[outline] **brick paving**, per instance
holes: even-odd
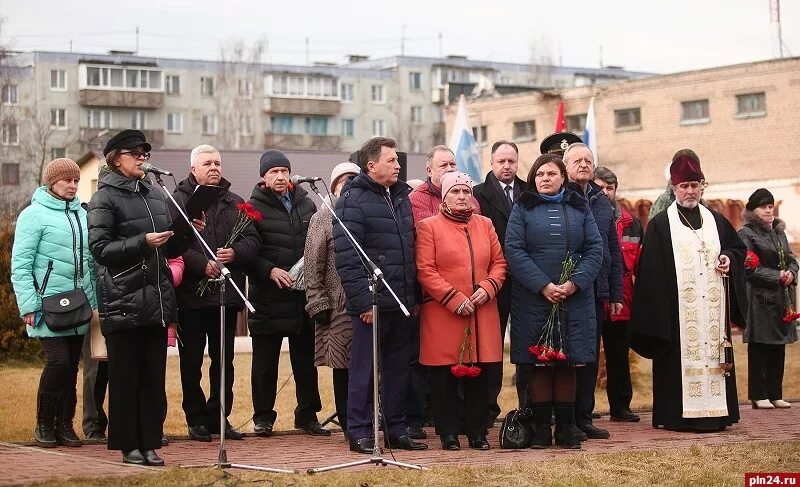
[[[596,425],[610,430],[612,437],[608,440],[588,440],[582,450],[502,450],[497,447],[499,430],[497,426],[490,430],[489,440],[493,447],[491,451],[479,452],[466,448],[456,452],[442,451],[437,437],[427,440],[432,449],[421,452],[394,451],[396,461],[431,466],[476,466],[499,465],[575,455],[580,452],[601,453],[683,448],[694,445],[713,446],[755,441],[779,441],[800,440],[800,404],[795,403],[793,408],[782,410],[754,410],[747,406],[741,406],[742,421],[722,432],[704,434],[682,433],[653,429],[650,425],[650,413],[643,413],[641,423],[612,423],[607,416],[595,421]],[[156,468],[122,465],[119,452],[106,450],[105,445],[85,445],[80,448],[45,449],[9,443],[0,443],[0,485],[12,485],[55,478],[78,476],[118,476],[160,471]],[[362,460],[370,457],[350,452],[341,433],[337,432],[330,437],[312,437],[297,433],[278,434],[270,438],[249,437],[242,441],[226,441],[228,462],[293,470],[304,472],[309,468]],[[216,463],[218,456],[218,444],[175,440],[159,451],[169,467]],[[391,460],[391,454],[387,451],[383,456]],[[466,447],[466,439],[462,437],[462,447]],[[432,428],[427,428],[432,437]]]

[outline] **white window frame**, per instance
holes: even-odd
[[[382,119],[373,119],[372,122],[372,127],[373,137],[381,137],[385,136],[386,132],[386,121]]]
[[[642,126],[642,118],[641,107],[631,107],[622,109],[614,110],[614,126],[616,131],[626,131],[641,130]],[[622,125],[618,124],[618,114],[625,112],[635,112],[638,111],[638,117],[639,119],[638,124],[628,124]]]
[[[181,75],[171,74],[169,75],[165,75],[164,80],[164,91],[166,95],[174,96],[181,94]],[[177,80],[177,91],[175,88],[174,84],[176,84],[173,80]]]
[[[341,101],[343,103],[353,103],[355,96],[355,85],[352,83],[341,83],[340,87]]]
[[[116,66],[85,64],[79,65],[79,88],[84,89],[118,91],[134,91],[160,93],[164,93],[164,71],[157,69],[150,69],[137,66]],[[88,69],[100,69],[100,85],[89,85]],[[121,70],[121,85],[117,86],[111,84],[111,70]],[[158,88],[152,88],[150,81],[152,73],[158,73]],[[129,76],[129,72],[134,73],[136,79],[135,86],[128,86]],[[146,77],[142,77],[142,73],[147,73]]]
[[[51,147],[51,159],[64,158],[66,157],[67,152],[65,147]]]
[[[178,112],[170,112],[166,114],[165,125],[166,132],[169,134],[183,134],[183,120],[182,113]],[[170,127],[170,121],[172,121],[172,127]]]
[[[386,89],[385,85],[381,84],[373,84],[370,91],[371,95],[371,100],[373,104],[386,104]],[[376,97],[376,89],[378,89],[378,93],[379,97]]]
[[[66,92],[68,89],[68,78],[66,70],[60,69],[50,69],[50,91],[59,92]],[[59,81],[63,82],[63,86],[53,86],[53,72],[57,73],[57,85]]]
[[[203,114],[201,117],[201,135],[216,135],[218,127],[217,126],[217,119],[216,114]],[[211,127],[206,126],[211,122]]]
[[[243,136],[252,136],[254,132],[253,125],[253,117],[249,115],[244,115],[241,120],[240,135]]]
[[[422,91],[422,72],[416,71],[409,71],[409,91],[416,92]],[[415,77],[418,83],[414,83]]]
[[[5,83],[0,91],[2,94],[2,105],[6,105],[10,106],[17,105],[19,101],[18,90],[18,85],[13,83]],[[7,100],[6,94],[9,95]]]
[[[512,138],[514,142],[528,142],[536,140],[536,125],[535,120],[529,120],[521,120],[512,122]],[[530,133],[518,133],[518,128],[526,127],[526,129],[529,125],[532,129]]]
[[[131,128],[137,130],[147,130],[147,112],[143,110],[136,110],[131,113]]]
[[[111,110],[103,109],[89,109],[87,112],[87,127],[97,129],[110,129],[113,125],[113,115]],[[99,114],[99,124],[95,124],[92,115],[96,113]]]
[[[342,118],[342,125],[341,136],[344,137],[351,137],[349,138],[355,137],[355,119],[349,118]],[[349,134],[345,129],[345,124],[349,125],[350,130]]]
[[[754,92],[738,94],[735,97],[736,107],[736,118],[749,118],[762,117],[767,115],[767,109],[766,92],[761,91],[759,92]],[[756,97],[759,96],[763,97],[763,110],[744,111],[740,111],[739,102],[741,98],[746,97]]]
[[[329,76],[319,76],[290,73],[276,73],[267,75],[265,79],[265,94],[271,97],[305,99],[334,100],[340,100],[339,95],[339,83],[337,79]]]
[[[241,98],[246,99],[252,99],[253,93],[253,85],[252,81],[243,79],[239,79],[237,85],[238,83],[238,93]]]
[[[410,119],[412,123],[419,124],[423,123],[423,106],[410,106]]]
[[[682,101],[680,105],[681,106],[680,123],[682,125],[691,125],[704,124],[710,122],[710,102],[708,98],[704,99],[699,99]],[[705,116],[695,117],[687,117],[686,109],[697,104],[704,104],[706,113]]]
[[[51,108],[51,128],[57,130],[66,130],[68,127],[68,112],[66,108]],[[52,124],[53,116],[53,112],[56,112],[56,124]],[[57,116],[61,113],[59,112],[63,112],[63,124],[59,124],[58,122],[62,122],[61,117]]]
[[[200,97],[207,98],[214,97],[215,93],[215,77],[203,76],[200,79]],[[210,80],[210,93],[206,89],[206,85]]]
[[[0,130],[2,133],[2,145],[7,146],[15,146],[19,145],[19,129],[18,124],[14,121],[7,121],[2,124],[2,130]],[[12,126],[14,127],[13,135],[14,135],[13,141],[9,136],[9,132],[8,128]]]

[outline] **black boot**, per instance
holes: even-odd
[[[57,446],[55,431],[55,423],[57,395],[50,393],[44,393],[39,390],[37,398],[37,424],[35,430],[35,440],[38,446],[48,448],[53,448]]]
[[[532,441],[531,448],[538,449],[549,448],[552,444],[553,440],[550,421],[551,421],[553,406],[552,402],[540,403],[534,401],[533,405],[534,435]]]
[[[83,444],[75,432],[73,426],[73,419],[75,414],[77,398],[74,388],[72,391],[64,392],[59,395],[58,407],[56,415],[56,427],[55,434],[58,444],[70,447],[79,447]]]
[[[555,416],[556,420],[555,433],[555,444],[563,448],[572,449],[581,449],[580,439],[572,431],[574,424],[574,402],[567,403],[557,402],[555,405]]]

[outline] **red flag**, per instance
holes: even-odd
[[[565,131],[565,128],[564,103],[562,100],[559,104],[555,128],[556,133]]]

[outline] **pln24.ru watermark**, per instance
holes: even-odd
[[[800,486],[800,473],[790,473],[786,472],[778,473],[759,473],[747,472],[744,477],[745,482],[744,483],[745,487],[766,486]]]

